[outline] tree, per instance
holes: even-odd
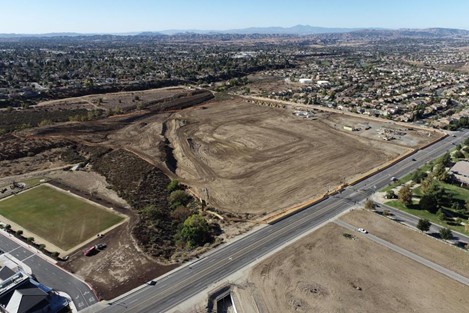
[[[388,190],[386,193],[385,198],[390,199],[396,199],[397,197],[397,196],[393,190]]]
[[[436,213],[437,216],[440,221],[444,221],[446,218],[446,216],[443,210],[441,209],[439,209]]]
[[[211,239],[210,231],[209,226],[207,222],[203,217],[198,214],[195,214],[190,216],[184,221],[183,225],[180,229],[176,236],[177,240],[184,243],[190,248],[202,245],[210,241]]]
[[[414,172],[412,176],[412,181],[414,181],[416,183],[420,183],[427,177],[427,173],[421,170],[418,170]]]
[[[368,210],[373,210],[375,208],[375,204],[371,199],[368,199],[365,201],[364,208]]]
[[[423,181],[422,179],[420,188],[425,195],[431,188],[434,183],[433,177],[434,179],[433,173],[429,174],[431,175],[427,175],[427,176]]]
[[[412,195],[413,197],[412,191],[409,185],[405,185],[399,190],[398,195],[399,201],[406,206],[412,204]]]
[[[439,161],[439,163],[446,167],[452,166],[451,165],[451,155],[447,152],[446,154],[445,152],[445,156],[444,154]]]
[[[454,152],[453,157],[458,158],[456,159],[461,159],[465,157],[463,153],[459,150],[458,150]]]
[[[428,195],[426,194],[422,196],[419,202],[419,205],[420,209],[425,210],[426,210],[429,212],[434,214],[437,210],[438,208],[437,201],[433,195]]]
[[[177,208],[171,212],[171,217],[172,219],[177,221],[180,223],[184,222],[191,214],[191,211],[187,208],[182,206]]]
[[[184,191],[182,190],[176,190],[172,192],[171,192],[168,198],[168,202],[169,202],[171,207],[174,208],[187,205],[191,199],[191,196]]]
[[[469,137],[467,137],[464,141],[464,145],[469,146]]]
[[[445,240],[449,240],[449,239],[453,238],[453,235],[450,229],[448,228],[442,228],[439,232],[441,238]]]
[[[446,169],[443,164],[437,164],[434,169],[433,171],[434,175],[434,177],[440,181],[445,181],[448,177],[448,175]]]
[[[423,232],[429,231],[431,224],[429,220],[425,219],[419,219],[417,226],[418,229]]]
[[[180,189],[180,185],[178,180],[170,180],[172,181],[168,184],[166,188],[169,193],[170,193],[176,190]]]

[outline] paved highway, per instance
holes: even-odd
[[[18,259],[31,268],[38,281],[45,285],[58,291],[62,291],[68,294],[72,299],[77,309],[81,310],[94,304],[97,303],[97,299],[93,291],[84,283],[69,273],[53,264],[50,263],[41,257],[35,252],[18,243],[7,234],[4,232],[0,232],[0,249]]]
[[[369,234],[360,234],[371,240],[398,253],[407,257],[438,272],[448,277],[465,285],[469,286],[469,278],[468,278],[439,265],[427,259],[417,255],[409,251],[391,243],[383,239],[372,234],[368,233]],[[340,220],[336,220],[335,223],[340,226],[355,232],[356,228],[353,226]]]
[[[208,287],[236,272],[270,252],[329,220],[366,198],[376,191],[389,183],[391,177],[401,177],[425,163],[443,154],[454,146],[452,145],[462,141],[469,131],[455,133],[457,137],[448,137],[423,150],[419,151],[410,157],[379,173],[353,186],[347,188],[340,193],[309,207],[302,211],[272,225],[268,225],[243,237],[236,241],[219,247],[194,263],[190,267],[186,265],[158,280],[156,285],[143,287],[115,301],[110,301],[108,306],[104,308],[102,312],[165,312]],[[412,161],[413,157],[417,161]]]

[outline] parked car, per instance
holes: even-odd
[[[358,228],[357,230],[362,233],[366,234],[369,232],[363,228]]]
[[[95,247],[97,250],[102,250],[106,248],[107,246],[107,244],[105,243],[98,243],[100,244],[96,244]]]
[[[97,250],[95,245],[94,245],[90,247],[84,251],[84,256],[90,256],[96,253],[96,249]]]

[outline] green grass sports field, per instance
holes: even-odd
[[[124,218],[101,207],[46,185],[42,185],[1,201],[0,202],[0,214],[6,218],[35,234],[64,250],[68,250],[104,230],[122,221]]]

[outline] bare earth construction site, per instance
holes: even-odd
[[[374,242],[357,232],[351,231],[333,223],[329,223],[256,265],[235,285],[237,312],[463,312],[468,305],[467,294],[469,288],[425,266]],[[463,274],[467,273],[465,252],[430,238],[369,212],[351,212],[342,218],[353,224],[367,227],[373,225],[368,221],[379,222],[380,237],[389,240],[387,233],[400,238],[396,243],[415,253]],[[413,248],[406,247],[406,242],[417,242]],[[428,252],[429,246],[436,249]]]
[[[416,149],[439,139],[442,133],[424,129],[414,128],[377,119],[369,119],[298,105],[266,102],[225,95],[215,97],[207,90],[186,89],[181,87],[137,93],[107,94],[94,106],[95,98],[74,98],[41,104],[36,110],[65,110],[69,107],[76,109],[88,109],[91,102],[95,108],[110,109],[123,102],[116,115],[101,118],[53,124],[5,135],[0,146],[0,164],[9,164],[0,168],[1,183],[6,185],[15,180],[46,178],[61,188],[106,205],[129,217],[125,223],[106,234],[107,249],[92,258],[85,257],[80,247],[63,266],[91,283],[101,297],[110,299],[172,269],[178,264],[193,257],[192,252],[178,248],[174,242],[177,221],[167,203],[168,195],[166,188],[171,179],[178,179],[199,199],[205,200],[210,210],[194,209],[222,231],[215,244],[244,232],[261,219],[306,202],[311,202],[341,188]],[[149,203],[162,209],[154,225],[146,226],[143,209]],[[62,170],[76,163],[85,164],[82,170],[75,172]]]
[[[174,155],[177,160],[177,174],[183,182],[192,187],[197,194],[211,205],[223,211],[257,214],[268,213],[294,205],[322,195],[356,179],[378,166],[391,161],[414,148],[439,138],[440,134],[426,131],[405,129],[402,137],[393,141],[385,141],[379,138],[377,130],[385,126],[388,129],[403,129],[400,126],[357,118],[335,113],[315,111],[314,118],[305,119],[292,115],[292,110],[255,105],[237,97],[230,100],[212,101],[201,107],[189,108],[174,114],[169,118],[167,136],[174,149]],[[349,125],[362,125],[362,130],[354,126],[355,131],[343,130]]]

